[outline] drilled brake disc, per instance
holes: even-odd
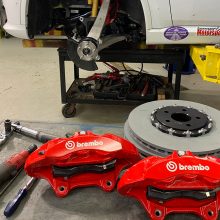
[[[156,101],[141,105],[131,112],[128,119],[125,124],[124,131],[125,137],[135,145],[143,155],[151,155],[166,156],[170,154],[175,150],[181,151],[185,151],[189,150],[198,155],[211,155],[220,156],[220,140],[219,136],[220,132],[220,111],[208,106],[201,104],[187,101],[177,100],[165,100],[161,101]]]

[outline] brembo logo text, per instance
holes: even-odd
[[[81,143],[77,142],[69,141],[66,142],[65,147],[69,150],[71,150],[75,148],[87,147],[98,146],[102,146],[104,143],[101,141],[97,141],[95,140],[91,142],[85,142]]]
[[[204,166],[200,164],[196,165],[183,165],[180,163],[178,163],[178,164],[172,161],[171,161],[167,163],[166,166],[167,170],[171,172],[174,172],[178,170],[183,171],[199,170],[200,171],[209,171],[210,169],[210,167],[208,166]]]

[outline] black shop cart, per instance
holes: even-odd
[[[117,62],[140,63],[160,63],[169,64],[168,75],[168,83],[172,88],[173,74],[173,66],[176,65],[175,78],[175,84],[172,90],[172,94],[169,98],[179,99],[180,92],[181,78],[181,71],[185,61],[185,49],[182,48],[178,49],[133,49],[135,48],[127,49],[113,48],[109,48],[100,52],[99,55],[100,57],[99,62]],[[94,104],[117,105],[139,105],[147,102],[156,100],[155,96],[149,96],[142,100],[132,100],[122,99],[124,100],[106,99],[94,98],[93,93],[85,93],[78,91],[76,92],[77,85],[83,80],[80,76],[80,70],[74,63],[74,79],[71,85],[67,90],[66,83],[65,62],[70,60],[66,48],[59,48],[58,50],[59,58],[60,74],[61,96],[62,104],[65,104],[62,109],[63,116],[67,118],[74,117],[76,113],[76,103]]]

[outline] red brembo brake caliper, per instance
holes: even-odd
[[[54,190],[57,196],[62,197],[66,196],[71,189],[79,187],[94,186],[98,186],[107,191],[112,191],[116,185],[119,174],[124,169],[131,166],[141,159],[134,145],[122,138],[111,134],[100,135],[96,135],[91,132],[80,132],[69,138],[60,138],[50,141],[43,145],[36,151],[30,155],[25,164],[25,170],[29,176],[46,179],[50,184]]]
[[[195,156],[189,152],[180,157],[176,151],[171,156],[164,158],[155,156],[149,157],[139,162],[124,173],[118,184],[118,191],[123,195],[134,197],[141,202],[152,220],[156,219],[161,220],[171,213],[193,213],[206,220],[213,220],[217,219],[220,208],[220,160],[214,157],[206,157],[202,158]]]

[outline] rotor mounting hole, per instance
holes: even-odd
[[[170,120],[166,120],[166,122],[170,122]]]
[[[209,210],[208,213],[209,216],[213,216],[214,214],[215,213],[211,210]]]
[[[196,117],[196,119],[202,119],[200,117]]]
[[[182,122],[187,122],[191,120],[191,117],[188,115],[184,113],[173,113],[171,116],[171,118],[175,120],[175,121]]]
[[[158,217],[160,217],[162,213],[161,212],[160,210],[155,210],[155,215]]]
[[[190,127],[192,125],[190,124],[186,124],[186,126]]]
[[[182,109],[182,111],[185,111],[183,112],[188,111],[186,109]]]
[[[169,113],[169,111],[165,110],[164,113]]]

